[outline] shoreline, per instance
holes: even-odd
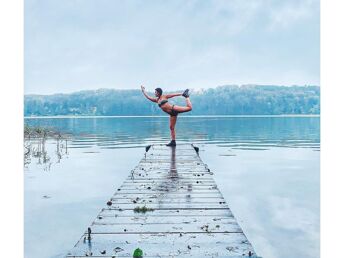
[[[72,118],[75,119],[98,118],[157,118],[164,117],[168,118],[168,116],[166,115],[143,115],[141,116],[127,115],[100,116],[94,115],[95,116],[89,115],[82,116],[78,115],[64,115],[58,116],[60,115],[56,116],[24,116],[24,119],[68,119]],[[285,114],[281,115],[189,115],[181,116],[181,118],[216,118],[220,117],[227,118],[256,118],[263,117],[261,118],[267,117],[265,118],[272,117],[280,118],[291,117],[319,117],[320,119],[320,114]]]
[[[55,138],[56,139],[65,139],[72,135],[71,134],[66,132],[61,131],[49,126],[50,127],[38,126],[32,126],[24,125],[24,140],[39,139]]]

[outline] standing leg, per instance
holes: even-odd
[[[175,127],[177,119],[177,116],[170,116],[170,127],[171,139],[172,139],[170,143],[166,145],[169,146],[176,146],[176,141],[175,143],[176,136],[175,131]]]
[[[174,140],[176,139],[175,131],[175,127],[177,119],[177,116],[170,116],[170,125],[171,139]]]

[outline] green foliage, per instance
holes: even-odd
[[[290,86],[292,87],[281,86],[247,85],[241,86],[232,85],[196,91],[191,91],[191,100],[193,104],[193,111],[182,115],[268,115],[291,114],[320,114],[320,87],[316,86]],[[140,90],[126,90],[101,89],[93,91],[82,91],[70,94],[38,95],[25,95],[24,112],[25,116],[44,116],[67,115],[102,115],[106,116],[113,115],[162,115],[164,114],[155,103],[148,101],[142,94]],[[185,105],[185,101],[183,97],[179,97],[168,100],[179,105]],[[153,97],[153,92],[149,94]]]
[[[133,257],[136,258],[141,258],[143,255],[143,251],[139,248],[135,249],[135,250],[133,254]]]
[[[154,211],[154,209],[150,208],[145,207],[147,206],[140,207],[138,206],[134,208],[134,212],[137,213],[145,213],[149,211]]]

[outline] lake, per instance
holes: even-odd
[[[176,130],[177,134],[177,144],[191,142],[200,147],[200,157],[214,173],[214,178],[233,213],[258,255],[265,258],[320,257],[320,117],[192,117],[180,115],[178,119]],[[71,249],[119,186],[144,155],[146,145],[157,143],[167,143],[169,139],[169,130],[168,117],[89,117],[87,118],[26,118],[25,125],[50,127],[69,134],[68,139],[28,140],[23,143],[32,150],[24,157],[25,229],[25,258],[61,258]]]

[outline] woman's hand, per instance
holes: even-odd
[[[145,87],[142,85],[141,84],[141,89],[144,96],[148,99],[153,102],[157,102],[157,99],[155,98],[150,97],[145,91]]]

